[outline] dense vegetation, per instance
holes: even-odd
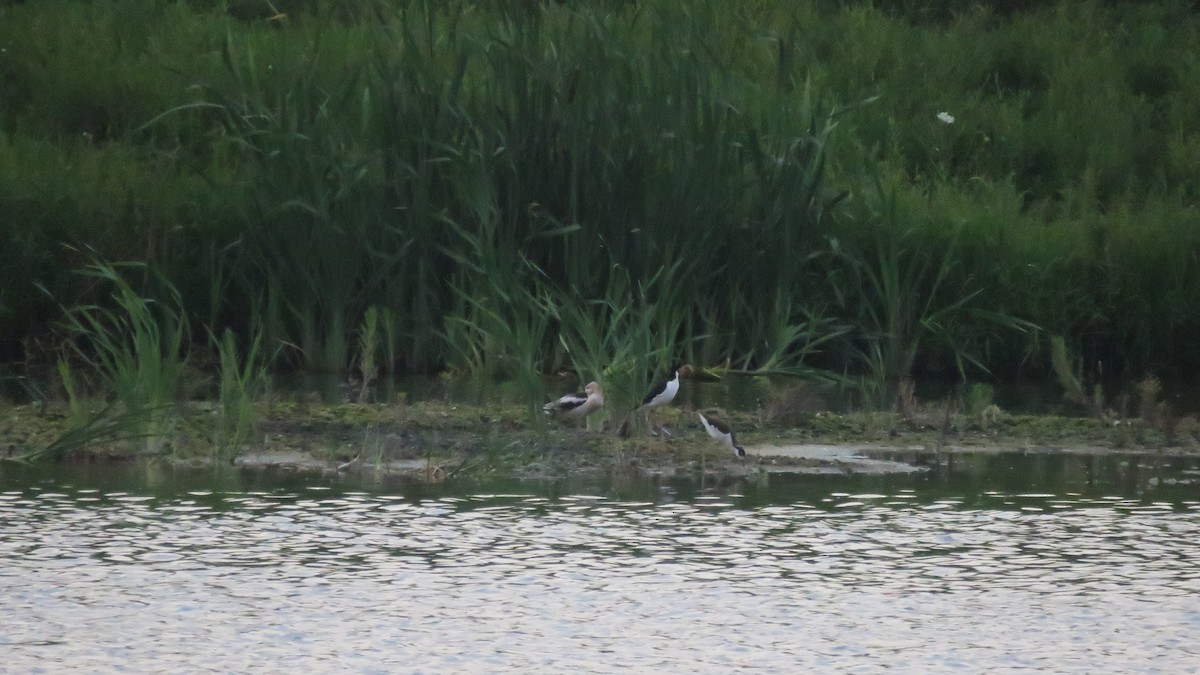
[[[679,359],[752,371],[803,372],[811,368],[864,374],[883,384],[909,374],[1049,374],[1051,336],[1059,336],[1088,372],[1138,377],[1200,367],[1200,138],[1200,17],[1188,2],[893,2],[666,0],[523,2],[400,0],[40,0],[0,4],[0,351],[7,362],[55,362],[69,352],[102,369],[106,339],[129,345],[132,322],[168,362],[209,349],[236,372],[238,350],[272,357],[278,368],[409,372],[451,369],[512,377],[573,367],[587,380]]]

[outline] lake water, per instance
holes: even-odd
[[[544,672],[783,673],[816,672],[1198,672],[1200,662],[1200,466],[1196,460],[1042,455],[964,455],[915,475],[875,476],[773,474],[759,481],[720,483],[619,476],[551,483],[507,481],[428,485],[379,476],[296,475],[256,471],[175,470],[153,466],[0,466],[0,666],[5,672]]]

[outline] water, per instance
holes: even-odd
[[[905,476],[770,476],[767,482],[712,485],[625,477],[552,483],[500,481],[452,485],[415,484],[392,479],[242,472],[177,471],[150,466],[0,467],[0,648],[7,672],[618,672],[1019,672],[1198,672],[1200,664],[1200,462],[1194,459],[980,455]]]

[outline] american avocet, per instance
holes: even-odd
[[[723,421],[700,411],[698,414],[701,422],[708,434],[734,453],[738,457],[743,459],[746,455],[746,451],[742,446],[737,444],[735,435],[731,428]]]
[[[568,394],[543,406],[543,411],[547,414],[559,414],[571,417],[586,417],[604,406],[604,396],[601,386],[593,380],[586,385],[584,392]]]

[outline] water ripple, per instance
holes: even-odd
[[[1032,669],[1071,672],[1146,670],[1195,673],[1200,659],[1192,636],[1200,625],[1200,520],[1193,505],[1036,493],[988,493],[983,500],[1017,507],[999,510],[951,499],[923,502],[906,493],[830,493],[826,509],[804,504],[741,508],[735,494],[688,503],[620,502],[597,496],[548,497],[502,494],[410,501],[398,497],[320,492],[223,494],[198,489],[167,500],[94,492],[0,492],[0,600],[6,667],[18,672],[90,668],[100,662],[115,671],[276,672],[283,670],[605,672],[621,670],[715,672],[756,668],[774,671],[830,670],[922,672],[953,669],[998,671]]]

